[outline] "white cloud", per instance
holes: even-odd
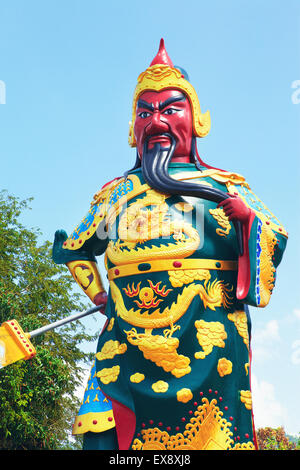
[[[293,342],[291,348],[292,346],[293,351],[291,356],[291,360],[292,364],[297,365],[299,365],[300,363],[300,340],[297,340]]]
[[[253,359],[255,363],[259,361],[265,361],[274,357],[274,353],[276,354],[274,346],[274,343],[280,341],[279,329],[278,320],[271,320],[262,328],[257,328],[253,331],[251,344],[252,342]]]
[[[281,426],[285,427],[285,423],[287,422],[287,409],[276,399],[274,387],[272,384],[262,380],[259,382],[256,376],[252,376],[252,390],[253,408],[255,429],[262,427],[271,427],[275,428]]]
[[[300,309],[294,309],[293,311],[293,315],[296,316],[297,319],[300,320]]]
[[[276,320],[271,320],[266,324],[264,328],[258,329],[255,331],[254,335],[255,341],[259,343],[263,343],[280,339],[279,332],[279,328],[278,321]]]
[[[292,352],[290,357],[291,359],[291,363],[294,365],[299,365],[300,363],[300,339],[295,339],[290,345]],[[300,315],[300,309],[294,309],[292,315],[292,320],[297,322],[297,326],[299,327]],[[295,328],[293,328],[293,332],[295,332]],[[299,329],[297,329],[298,333]]]

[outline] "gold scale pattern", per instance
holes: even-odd
[[[239,443],[235,444],[232,438],[232,432],[230,431],[231,423],[224,419],[222,411],[218,408],[216,398],[209,402],[207,398],[202,399],[203,404],[198,406],[189,422],[186,424],[184,432],[171,435],[166,431],[161,431],[158,427],[153,428],[143,429],[141,432],[142,439],[136,438],[132,445],[132,449],[137,450],[255,450],[254,444],[250,441],[242,444]]]

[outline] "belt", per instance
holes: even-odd
[[[191,259],[169,260],[163,259],[161,260],[155,260],[143,263],[132,263],[124,265],[121,265],[108,269],[108,279],[113,280],[122,277],[150,272],[185,270],[194,270],[203,269],[223,271],[230,271],[237,270],[238,266],[238,262],[233,260],[196,259]]]

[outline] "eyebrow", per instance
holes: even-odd
[[[147,109],[151,111],[154,111],[154,105],[151,103],[149,103],[141,99],[139,99],[137,105],[138,108],[143,108]]]
[[[179,94],[178,96],[168,98],[166,101],[162,102],[160,102],[159,106],[159,110],[161,110],[173,103],[176,102],[181,101],[185,101],[186,99],[186,98],[183,94]]]
[[[163,102],[160,102],[159,105],[159,110],[161,110],[173,103],[180,101],[185,101],[186,99],[185,95],[184,95],[180,93],[178,96],[168,98],[168,99]],[[137,107],[139,108],[143,108],[147,109],[151,111],[154,111],[154,105],[151,103],[149,103],[141,99],[139,99],[137,103]]]

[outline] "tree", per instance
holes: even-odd
[[[83,364],[92,359],[79,348],[82,341],[92,341],[97,337],[86,333],[80,321],[76,321],[59,328],[59,332],[53,330],[32,340],[37,351],[36,357],[28,361],[23,360],[0,369],[0,449],[57,449],[70,448],[69,436],[71,432],[71,421],[79,405],[75,391],[80,382]],[[0,324],[11,319],[16,319],[24,330],[29,332],[46,324],[51,323],[72,313],[87,308],[80,293],[73,292],[74,283],[66,267],[55,265],[51,257],[52,242],[47,241],[38,245],[39,230],[25,228],[20,222],[21,213],[29,207],[31,199],[23,201],[3,191],[0,194]]]
[[[257,435],[257,439],[259,450],[296,450],[296,444],[290,441],[286,435],[283,427],[274,428],[268,427],[263,428],[259,428],[256,433]]]

